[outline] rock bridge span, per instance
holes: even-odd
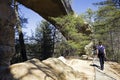
[[[0,0],[0,74],[2,70],[3,71],[5,71],[1,69],[4,69],[10,65],[10,59],[12,58],[14,51],[15,53],[14,46],[14,27],[16,23],[16,19],[14,11],[12,7],[11,8],[11,4],[13,0]],[[17,1],[21,4],[22,4],[36,12],[44,18],[54,25],[55,25],[55,21],[50,18],[51,17],[56,17],[66,15],[71,12],[73,12],[73,11],[70,5],[69,0],[15,0]],[[1,79],[1,75],[0,77]]]

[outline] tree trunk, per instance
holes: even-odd
[[[114,58],[114,50],[113,39],[113,31],[110,31],[110,35],[111,45],[112,50],[110,51],[113,53],[111,53],[113,56],[112,55],[112,60],[116,60]]]
[[[15,0],[15,4],[14,2],[15,6],[14,5],[15,10],[15,14],[17,19],[17,24],[16,28],[17,28],[19,34],[19,38],[20,48],[20,52],[22,57],[22,61],[26,61],[27,60],[26,49],[24,41],[24,36],[22,31],[22,27],[21,23],[18,12],[18,4]]]
[[[0,0],[0,74],[2,74],[2,70],[3,72],[5,68],[6,69],[10,64],[10,61],[14,53],[14,49],[15,51],[14,46],[14,26],[16,21],[16,17],[15,16],[14,11],[10,5],[11,5],[11,1],[13,0]],[[0,76],[0,80],[2,80],[1,77],[1,75]]]
[[[24,42],[23,35],[22,31],[20,34],[19,32],[19,41],[21,50],[20,53],[21,51],[22,61],[27,61],[26,48]]]

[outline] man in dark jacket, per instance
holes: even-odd
[[[97,53],[100,63],[101,70],[105,69],[104,68],[104,63],[106,55],[105,47],[103,46],[101,41],[100,41],[98,46],[97,47]]]

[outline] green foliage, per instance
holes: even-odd
[[[120,10],[118,9],[114,6],[109,5],[105,5],[101,7],[100,7],[98,11],[97,12],[96,23],[97,21],[97,27],[98,25],[101,26],[105,26],[108,25],[106,26],[111,28],[112,27],[116,27],[115,24],[119,25],[117,21],[120,21],[119,18],[120,20]],[[108,4],[112,4],[114,3],[110,3]]]
[[[95,11],[91,10],[93,9],[88,8],[84,14],[82,14],[83,18],[90,24],[93,25],[93,20],[95,16]]]
[[[111,30],[113,30],[117,28],[118,28],[120,20],[120,10],[119,10],[114,6],[109,5],[105,5],[105,6],[99,8],[99,11],[98,9],[95,22],[95,26],[96,30],[95,28],[96,33],[103,34]],[[111,4],[113,3],[108,3]]]
[[[98,40],[102,40],[103,42],[107,47],[107,50],[106,48],[109,58],[109,59],[113,60],[117,60],[117,57],[116,57],[119,51],[119,50],[120,45],[118,36],[120,29],[119,30],[120,23],[119,25],[120,21],[120,10],[116,7],[112,1],[113,0],[106,0],[109,1],[103,4],[102,5],[97,12],[97,13],[94,25],[95,27],[95,31],[96,37]],[[117,40],[119,41],[116,41]]]
[[[41,38],[41,55],[40,58],[42,60],[46,59],[52,56],[53,55],[54,47],[53,46],[54,46],[54,41],[53,39],[52,36],[54,36],[52,35],[52,27],[50,26],[51,24],[46,21],[44,21],[41,23],[40,27],[36,29],[38,29],[37,31],[38,33],[37,33],[38,36],[38,34],[41,35],[42,38]],[[39,32],[38,30],[40,30]],[[40,29],[39,29],[40,28]]]
[[[59,29],[64,36],[67,40],[66,45],[61,46],[63,47],[67,45],[68,46],[64,48],[66,53],[70,55],[73,55],[78,54],[76,55],[80,54],[78,55],[83,54],[85,54],[84,49],[85,45],[87,45],[90,41],[90,33],[86,33],[88,32],[87,30],[89,27],[89,25],[84,23],[84,19],[82,17],[78,16],[77,17],[74,15],[69,15],[65,16],[56,18],[52,18],[58,23],[55,24],[59,24]]]
[[[46,21],[42,21],[38,27],[36,29],[35,36],[33,36],[31,37],[29,42],[26,46],[29,58],[29,59],[34,58],[34,57],[39,59],[42,60],[46,59],[52,56],[53,56],[54,50],[54,37],[53,36],[54,32],[53,28],[50,23]]]

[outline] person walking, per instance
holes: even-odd
[[[100,63],[100,66],[101,70],[104,70],[104,63],[106,55],[105,47],[103,46],[101,41],[100,41],[98,46],[97,47],[97,55],[99,59]]]

